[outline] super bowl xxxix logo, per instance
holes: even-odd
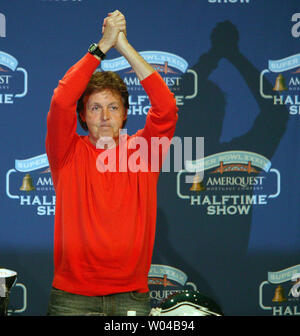
[[[10,199],[17,200],[21,207],[33,207],[37,215],[55,215],[55,202],[56,198],[54,192],[53,183],[49,169],[49,165],[47,155],[44,154],[24,160],[15,160],[15,167],[7,171],[6,176],[6,194]]]
[[[296,54],[279,60],[269,60],[268,65],[268,69],[264,69],[261,73],[260,86],[260,93],[263,98],[273,100],[273,105],[285,105],[288,107],[290,115],[300,115],[300,101],[299,97],[300,87],[300,77],[298,77],[300,73],[300,54]],[[269,79],[274,84],[273,91],[274,94],[264,92],[263,81],[264,76]]]
[[[300,265],[296,265],[285,269],[273,272],[268,272],[268,280],[263,281],[260,285],[259,290],[259,305],[261,309],[268,311],[273,315],[300,315],[299,299],[300,295]]]
[[[271,167],[271,162],[265,157],[256,153],[244,151],[228,151],[219,153],[194,161],[186,161],[185,168],[177,173],[177,194],[179,198],[186,200],[193,206],[199,206],[205,211],[207,215],[247,215],[253,205],[266,205],[270,199],[278,197],[280,193],[280,172],[276,169]],[[191,178],[194,180],[191,185]]]
[[[166,265],[152,264],[148,276],[148,283],[150,291],[150,295],[153,305],[155,306],[161,301],[169,296],[169,295],[189,289],[190,290],[198,290],[195,284],[191,282],[187,281],[188,277],[184,272],[176,268]]]
[[[4,52],[0,50],[0,104],[13,104],[16,98],[20,98],[24,97],[27,93],[28,80],[28,76],[27,71],[23,68],[18,66],[18,62],[15,57]]]
[[[193,70],[188,68],[188,63],[180,56],[166,52],[158,51],[143,51],[139,53],[148,63],[152,64],[153,68],[160,73],[166,83],[175,96],[177,105],[184,105],[185,99],[193,99],[197,94],[198,89],[197,86],[197,73]],[[130,107],[128,111],[128,115],[139,116],[147,115],[150,106],[150,102],[133,70],[132,70],[130,65],[124,57],[119,57],[111,60],[106,60],[101,62],[101,69],[104,71],[110,71],[119,72],[127,86],[129,93],[129,103]],[[194,88],[193,92],[188,93],[185,95],[177,94],[180,88],[181,75],[187,72],[191,75],[191,80],[193,83]]]

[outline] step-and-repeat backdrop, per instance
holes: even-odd
[[[118,8],[126,16],[129,41],[159,72],[175,95],[179,111],[179,120],[170,153],[170,172],[161,172],[158,188],[157,231],[152,264],[149,274],[149,283],[153,307],[170,294],[186,289],[198,290],[216,301],[227,315],[300,315],[299,293],[300,263],[300,98],[300,9],[298,0],[170,0],[160,1],[114,0],[34,0],[18,1],[2,0],[0,4],[0,88],[1,162],[0,181],[1,213],[0,236],[0,266],[18,272],[17,282],[11,291],[9,311],[10,315],[45,315],[53,273],[53,229],[55,209],[55,195],[45,149],[46,119],[52,94],[59,80],[70,67],[85,54],[90,44],[100,40],[102,20],[108,13]],[[150,102],[131,69],[113,49],[100,69],[118,71],[128,86],[130,97],[127,131],[130,135],[143,127]],[[204,157],[182,155],[182,165],[178,168],[178,160],[173,159],[179,147],[188,148],[190,141],[195,148],[204,144]]]

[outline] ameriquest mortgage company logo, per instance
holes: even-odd
[[[18,60],[13,56],[3,51],[0,51],[0,104],[11,104],[15,103],[16,99],[22,98],[26,96],[28,89],[28,74],[25,68],[19,66]]]
[[[192,69],[188,69],[188,62],[180,56],[169,52],[159,51],[141,51],[140,54],[148,63],[152,65],[155,70],[158,71],[169,88],[174,94],[177,106],[183,106],[187,100],[195,98],[198,92],[198,80],[197,73]],[[139,81],[127,60],[122,56],[109,60],[105,60],[101,62],[101,69],[98,70],[119,72],[124,81],[127,86],[129,94],[129,106],[128,115],[130,116],[141,117],[146,116],[150,107],[149,97],[145,93]],[[192,92],[180,93],[181,78],[186,72],[194,86]]]
[[[261,309],[273,316],[300,316],[300,300],[299,302],[300,294],[300,264],[288,268],[267,273],[267,280],[262,281],[259,287],[259,305]]]
[[[148,282],[150,293],[151,303],[154,307],[158,305],[161,301],[165,299],[169,296],[176,293],[181,292],[185,290],[192,290],[196,291],[197,287],[195,283],[188,281],[188,275],[181,270],[174,267],[168,265],[152,264],[148,276]]]
[[[281,173],[275,168],[273,168],[271,162],[265,157],[257,153],[245,151],[227,151],[218,153],[193,161],[186,161],[185,165],[185,169],[180,170],[177,174],[177,196],[181,199],[189,202],[190,206],[197,207],[207,215],[214,215],[218,216],[247,215],[249,214],[253,206],[263,206],[273,199],[279,197],[281,190]],[[184,183],[187,176],[193,179],[192,185]]]
[[[15,160],[15,167],[8,170],[6,174],[6,193],[7,197],[18,202],[21,207],[28,207],[33,208],[36,214],[40,216],[53,216],[55,213],[55,203],[56,199],[52,180],[49,168],[48,159],[46,153],[38,156],[33,157],[22,160]]]
[[[273,105],[285,105],[289,110],[289,114],[295,116],[300,116],[300,98],[299,94],[300,90],[300,54],[296,54],[277,60],[268,60],[268,68],[262,71],[260,77],[260,93],[263,99],[268,99],[273,100]],[[273,93],[265,93],[263,85],[263,77],[266,76],[270,81],[274,83]]]

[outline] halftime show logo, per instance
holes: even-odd
[[[178,172],[177,177],[177,194],[179,198],[186,200],[193,206],[198,206],[202,208],[207,215],[248,215],[250,210],[253,205],[266,205],[270,199],[278,197],[280,193],[280,173],[277,169],[271,168],[271,163],[268,159],[261,155],[256,153],[244,151],[228,151],[215,154],[196,161],[186,161],[185,169]],[[192,185],[186,182],[187,178],[192,176],[193,180]]]
[[[166,52],[158,51],[143,51],[139,53],[147,62],[151,64],[156,71],[160,73],[165,82],[169,88],[174,94],[177,106],[183,106],[186,99],[193,99],[197,94],[198,89],[197,86],[197,73],[193,70],[188,68],[188,63],[180,56]],[[110,60],[105,60],[101,62],[101,69],[104,71],[110,71],[119,72],[128,88],[129,96],[129,104],[128,115],[133,116],[143,116],[147,115],[150,105],[149,99],[135,74],[127,60],[123,56]],[[191,74],[191,79],[194,85],[193,92],[183,95],[176,94],[180,87],[181,76],[185,73]]]
[[[259,304],[260,308],[271,313],[274,316],[278,315],[283,316],[293,316],[300,315],[300,304],[299,300],[300,294],[300,265],[295,265],[295,266],[275,272],[268,272],[268,280],[261,283],[259,289]]]
[[[12,104],[15,102],[15,98],[22,98],[27,95],[28,77],[27,71],[23,68],[18,66],[18,62],[16,58],[11,55],[4,52],[0,50],[0,104]]]
[[[184,272],[176,268],[170,266],[164,265],[152,264],[150,270],[148,274],[148,282],[150,293],[151,302],[152,306],[157,306],[160,302],[168,297],[168,296],[184,290],[192,290],[196,292],[197,288],[195,284],[187,281],[188,277]]]
[[[300,54],[296,54],[279,60],[269,60],[268,69],[264,69],[261,73],[260,88],[260,93],[263,98],[273,100],[273,105],[284,105],[288,107],[290,115],[300,115],[300,99],[299,95],[300,89]],[[265,75],[274,85],[273,89],[274,95],[264,92],[263,84],[263,80],[262,80]]]
[[[48,159],[46,154],[41,155],[24,160],[15,160],[15,168],[9,170],[6,175],[6,194],[10,199],[18,200],[20,207],[33,207],[36,214],[40,216],[44,215],[51,216],[55,215],[55,199],[56,201],[52,178],[50,173]]]

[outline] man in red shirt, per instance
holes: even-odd
[[[177,109],[174,97],[161,77],[136,51],[127,41],[125,17],[118,11],[109,14],[104,20],[101,39],[97,45],[92,45],[88,53],[67,72],[54,92],[47,120],[46,149],[56,195],[56,204],[54,242],[54,276],[48,311],[48,315],[101,315],[118,316],[127,315],[129,311],[134,311],[136,315],[148,315],[150,311],[150,300],[147,278],[150,267],[155,234],[156,212],[156,187],[159,173],[157,169],[151,169],[151,159],[161,158],[162,152],[151,146],[151,139],[166,137],[170,140],[173,136],[177,119]],[[124,135],[120,138],[119,133],[127,118],[128,96],[126,86],[117,74],[110,72],[94,72],[107,52],[114,47],[128,61],[148,95],[151,105],[146,120],[145,127],[132,136]],[[127,160],[143,141],[147,143],[147,149],[139,159],[139,167],[144,169],[120,169],[119,164],[128,168]],[[101,170],[105,162],[100,158],[109,157],[111,152],[117,155],[116,170]],[[88,132],[88,136],[79,136],[76,132],[77,123],[76,110],[81,124]]]

